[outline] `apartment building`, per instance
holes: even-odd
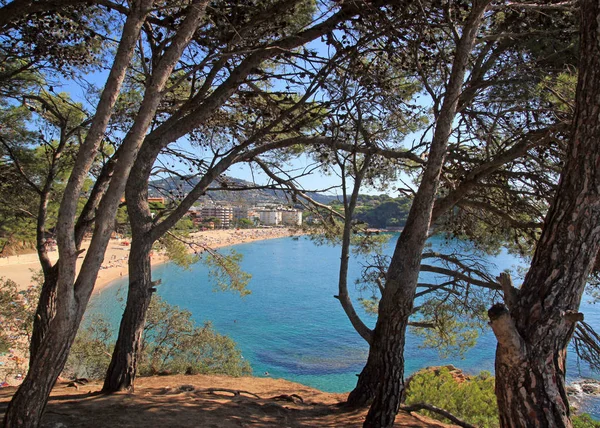
[[[282,224],[290,226],[302,226],[302,212],[298,210],[286,210],[281,212],[282,218]]]
[[[221,228],[229,228],[233,220],[233,211],[232,207],[226,206],[209,205],[207,206],[203,206],[196,210],[197,215],[202,219],[215,218],[219,220]]]
[[[262,210],[258,211],[260,223],[264,225],[270,225],[274,226],[282,223],[282,211],[276,210]]]

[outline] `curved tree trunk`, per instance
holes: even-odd
[[[203,11],[193,8],[166,50],[152,76],[134,123],[122,142],[123,151],[108,188],[99,205],[95,222],[95,231],[80,271],[76,276],[77,246],[75,235],[76,206],[82,185],[89,171],[118,95],[142,26],[152,4],[150,0],[141,0],[132,4],[132,8],[124,26],[123,33],[114,62],[89,132],[78,154],[61,203],[57,225],[58,245],[61,261],[58,265],[57,296],[57,311],[49,326],[49,330],[33,360],[25,380],[13,397],[4,418],[4,427],[22,426],[33,427],[39,426],[50,391],[64,365],[93,289],[114,224],[114,217],[130,171],[162,96],[162,91],[175,65],[197,26],[197,19]],[[189,23],[188,18],[193,15],[194,19]]]
[[[121,321],[118,338],[105,379],[102,392],[108,393],[125,390],[132,390],[137,371],[138,360],[141,354],[142,346],[142,338],[146,317],[147,310],[150,304],[152,295],[151,266],[150,253],[151,245],[146,245],[140,240],[133,239],[129,259],[129,272],[130,272],[128,293],[126,307]]]
[[[573,334],[577,322],[583,319],[583,315],[577,312],[585,286],[600,247],[600,146],[600,123],[598,119],[600,112],[600,4],[593,0],[580,1],[581,14],[581,31],[579,73],[572,133],[565,164],[556,195],[545,221],[545,225],[528,273],[520,290],[513,288],[509,281],[502,281],[506,305],[496,304],[488,312],[498,343],[496,354],[496,388],[501,427],[571,427],[569,405],[565,389],[565,359],[567,346]]]
[[[436,121],[436,125],[426,167],[407,219],[406,225],[398,240],[386,278],[385,286],[379,306],[378,319],[370,349],[367,364],[360,376],[358,385],[348,398],[348,404],[355,405],[372,404],[364,424],[365,427],[389,427],[393,425],[404,391],[404,360],[403,356],[408,319],[412,313],[414,298],[417,286],[422,254],[429,231],[435,199],[453,122],[455,117],[470,53],[485,10],[490,0],[474,1],[474,5],[464,25],[461,38],[458,43],[452,69],[442,107]]]

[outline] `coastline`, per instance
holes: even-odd
[[[301,230],[284,227],[286,228],[279,228],[228,229],[201,231],[190,234],[193,242],[198,245],[215,249],[245,243],[291,236],[297,236],[303,234]],[[103,262],[94,287],[94,294],[99,293],[114,281],[128,276],[128,268],[129,246],[125,244],[130,241],[126,239],[111,239],[107,248]],[[27,289],[32,283],[32,276],[42,270],[36,253],[25,254],[5,257],[0,258],[0,278],[9,279],[15,282],[21,290]],[[165,254],[154,252],[151,257],[152,267],[168,262],[168,258]],[[51,261],[55,262],[58,258],[58,251],[49,252]],[[79,257],[77,264],[78,273],[85,255],[84,254]],[[82,249],[87,249],[90,241],[83,241]]]

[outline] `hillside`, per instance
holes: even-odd
[[[234,190],[230,191],[224,190],[214,190],[208,191],[206,195],[201,197],[198,201],[220,201],[232,203],[240,203],[252,205],[258,203],[270,203],[277,204],[289,203],[284,191],[275,189],[250,189],[245,191]],[[158,197],[162,196],[166,197],[170,195],[175,196],[189,193],[199,181],[198,177],[184,179],[177,177],[171,177],[152,181],[151,180],[149,192],[151,197]],[[229,188],[236,189],[256,186],[253,183],[240,179],[232,177],[224,177],[223,181]],[[308,192],[308,196],[320,203],[328,203],[338,198],[337,196],[327,194]],[[223,187],[221,183],[213,182],[210,187]]]
[[[292,382],[267,378],[213,376],[203,375],[186,376],[185,375],[138,378],[135,393],[106,396],[97,394],[102,383],[94,382],[76,388],[65,382],[59,383],[54,389],[42,421],[42,427],[96,428],[113,427],[187,427],[222,428],[245,427],[361,427],[367,410],[349,410],[339,406],[346,394],[326,393]],[[395,426],[402,427],[448,427],[425,417],[399,412]],[[14,392],[14,388],[0,389],[0,412],[5,412],[8,401]]]

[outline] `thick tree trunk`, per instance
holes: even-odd
[[[203,11],[193,8],[180,27],[181,31],[167,48],[147,89],[134,124],[122,143],[123,151],[108,189],[99,205],[96,218],[94,234],[79,274],[76,277],[77,245],[75,237],[75,225],[76,207],[82,184],[86,178],[109,119],[123,79],[138,38],[140,29],[153,1],[142,0],[132,4],[132,9],[125,24],[121,41],[116,53],[116,57],[89,133],[79,152],[62,200],[57,225],[59,255],[57,289],[57,314],[50,323],[49,329],[34,359],[24,382],[14,395],[4,419],[4,427],[23,426],[38,427],[51,389],[64,366],[70,347],[74,339],[98,274],[112,230],[114,216],[125,187],[125,183],[140,146],[155,113],[168,77],[194,32],[199,18]],[[193,22],[187,21],[191,15]]]
[[[381,359],[380,352],[377,352],[373,340],[373,345],[371,345],[367,362],[365,366],[359,375],[357,384],[348,396],[346,404],[351,407],[356,407],[354,408],[369,406],[371,405],[377,392],[382,375],[380,371],[382,366],[378,363]]]
[[[132,246],[129,261],[129,270],[130,274],[129,285],[126,307],[121,322],[118,338],[105,379],[102,392],[109,393],[125,390],[132,390],[137,371],[137,367],[142,348],[142,338],[147,312],[152,296],[151,265],[150,255],[151,245],[146,245],[138,240],[132,240]]]
[[[47,402],[47,398],[58,377],[62,371],[66,362],[70,348],[75,338],[81,315],[71,313],[67,316],[58,315],[52,321],[52,327],[48,331],[45,339],[39,347],[33,360],[26,378],[9,404],[4,420],[4,427],[35,427],[39,426],[43,412]],[[65,310],[60,312],[64,314]]]
[[[410,314],[405,314],[403,310],[411,311],[412,307],[399,307],[382,310],[386,302],[380,302],[380,312],[369,352],[369,358],[366,365],[361,373],[356,387],[350,394],[347,400],[348,405],[355,407],[361,407],[373,404],[372,409],[376,409],[376,413],[371,416],[364,426],[373,427],[385,426],[384,421],[390,419],[392,424],[403,396],[404,388],[404,359],[403,355],[407,322]],[[388,380],[385,385],[386,390],[382,395],[381,391],[384,379]],[[381,402],[376,402],[377,397]]]
[[[381,322],[378,322],[372,347],[372,351],[375,355],[376,361],[381,362],[379,372],[380,379],[376,393],[363,427],[372,428],[389,427],[394,425],[394,421],[404,394],[404,352],[406,329],[413,304],[402,307],[397,305],[385,311],[380,311]]]
[[[496,394],[500,412],[500,423],[502,427],[570,427],[569,408],[565,387],[565,352],[547,356],[533,355],[519,363],[516,370],[513,364],[509,365],[501,363],[505,355],[499,350],[497,354],[496,375]]]
[[[498,342],[496,357],[496,389],[501,427],[571,427],[568,399],[565,390],[565,361],[566,349],[578,321],[583,320],[583,315],[577,312],[584,289],[600,247],[600,147],[600,124],[598,120],[600,112],[600,39],[599,30],[600,6],[597,0],[584,0],[580,2],[581,14],[581,32],[579,72],[572,135],[557,193],[545,221],[545,225],[528,273],[520,290],[514,288],[500,276],[504,291],[506,305],[496,304],[488,312],[493,330]]]

